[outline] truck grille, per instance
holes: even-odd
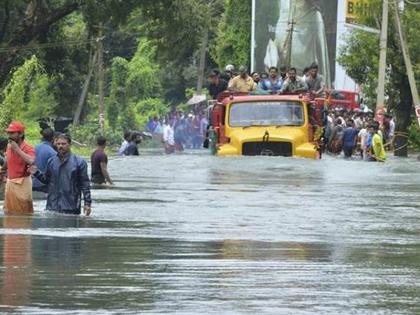
[[[247,142],[242,144],[242,155],[251,156],[261,155],[272,156],[283,156],[288,157],[292,156],[292,144],[289,142]]]

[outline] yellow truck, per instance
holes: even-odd
[[[218,156],[233,156],[237,155],[254,156],[262,155],[269,156],[301,157],[315,159],[319,159],[321,155],[320,145],[322,131],[321,112],[303,95],[231,95],[219,99],[210,109],[210,144],[211,152]]]

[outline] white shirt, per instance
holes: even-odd
[[[364,149],[365,147],[368,134],[368,132],[366,128],[364,128],[360,130],[358,136],[360,139],[361,148]]]
[[[121,156],[125,155],[125,151],[127,148],[129,144],[126,140],[124,140],[121,145],[120,149],[118,151],[118,155]]]
[[[354,119],[354,122],[357,129],[362,129],[363,125],[363,122],[361,118],[359,117],[358,117]]]
[[[389,123],[390,126],[389,131],[389,138],[392,138],[394,136],[395,130],[395,124],[394,120],[391,120]]]
[[[174,136],[174,132],[173,128],[169,125],[165,125],[163,129],[163,141],[168,143],[170,145],[175,145]]]

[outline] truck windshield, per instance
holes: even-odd
[[[234,127],[261,126],[300,126],[304,124],[304,117],[303,106],[300,102],[280,101],[274,101],[270,102],[263,101],[259,102],[254,102],[234,103],[230,106],[229,121],[229,126]]]

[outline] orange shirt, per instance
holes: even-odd
[[[12,179],[30,176],[30,175],[27,169],[29,165],[15,152],[12,150],[11,145],[8,145],[6,153],[7,163],[7,169],[8,179]],[[35,151],[33,147],[23,141],[20,145],[21,150],[33,158],[35,158]]]

